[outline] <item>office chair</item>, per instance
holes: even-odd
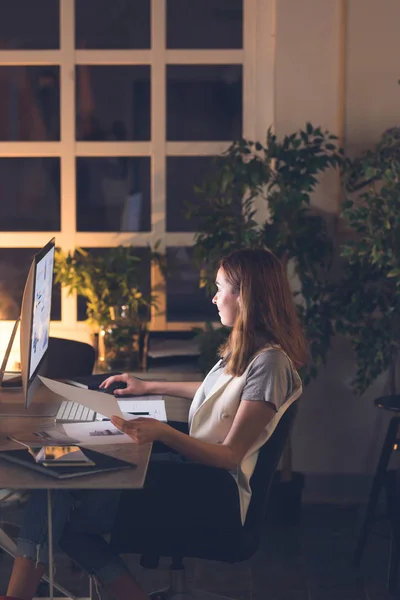
[[[56,379],[71,379],[75,377],[87,376],[92,374],[95,362],[95,350],[90,344],[68,339],[54,337],[50,337],[49,342],[47,360],[47,370],[46,374],[49,378]]]
[[[224,530],[189,527],[179,530],[166,527],[161,531],[151,531],[147,528],[141,529],[130,527],[130,517],[135,498],[128,492],[123,493],[111,536],[110,543],[114,550],[120,554],[127,553],[141,554],[141,565],[146,568],[157,568],[159,556],[172,557],[170,569],[170,587],[152,593],[150,597],[156,600],[230,600],[226,597],[196,590],[187,591],[183,558],[198,558],[233,563],[245,561],[255,553],[259,546],[262,528],[265,517],[268,498],[274,474],[290,432],[298,409],[296,401],[285,412],[272,435],[260,450],[256,466],[251,479],[252,496],[244,526],[239,526],[228,532]]]

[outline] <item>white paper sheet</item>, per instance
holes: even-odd
[[[132,439],[127,435],[121,432],[108,421],[92,421],[94,422],[76,423],[72,423],[64,424],[63,427],[66,434],[75,438],[84,446],[98,446],[121,443],[133,443]]]
[[[154,396],[156,395],[147,397],[139,396],[135,398],[131,397],[128,399],[118,399],[118,404],[121,410],[125,413],[132,413],[136,412],[141,413],[147,413],[149,414],[137,415],[146,418],[154,418],[158,420],[166,422],[167,418],[165,406],[165,403],[161,396]],[[101,421],[106,415],[98,413],[96,418]],[[134,416],[132,415],[128,415],[128,420]]]
[[[91,409],[104,415],[109,418],[114,415],[123,416],[117,400],[112,394],[106,394],[103,392],[79,388],[41,376],[38,378],[53,392],[71,401],[79,403]]]

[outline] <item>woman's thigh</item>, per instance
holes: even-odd
[[[161,462],[157,460],[151,460],[146,479],[146,484],[143,490],[123,492],[121,505],[124,515],[128,517],[132,528],[190,527],[217,526],[221,528],[230,528],[241,524],[239,495],[236,483],[228,471],[190,462]]]

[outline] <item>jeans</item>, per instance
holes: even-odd
[[[101,534],[110,533],[116,513],[121,492],[116,490],[54,490],[52,494],[53,543],[54,547],[59,547],[71,557],[78,565],[104,585],[111,583],[126,569],[124,562],[112,550]],[[47,494],[46,490],[35,490],[31,494],[26,507],[17,545],[17,556],[27,558],[44,564],[48,564],[48,539]]]

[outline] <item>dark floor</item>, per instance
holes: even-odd
[[[206,561],[190,562],[187,569],[190,579],[195,581],[198,587],[244,600],[393,600],[386,590],[385,585],[389,543],[385,537],[372,535],[368,541],[361,570],[352,568],[351,561],[359,523],[359,508],[354,506],[313,505],[303,507],[302,521],[299,525],[288,527],[273,523],[273,518],[266,524],[259,551],[248,564],[234,565],[222,565]],[[75,593],[87,594],[87,579],[80,577],[78,571],[71,569],[69,561],[64,561],[57,569],[57,577]],[[162,562],[159,572],[139,570],[137,557],[128,558],[130,566],[147,589],[153,589],[164,583],[167,577],[166,563]],[[6,585],[11,566],[11,559],[3,553],[0,557],[0,594],[5,593]],[[249,565],[251,568],[253,587],[249,576]]]

